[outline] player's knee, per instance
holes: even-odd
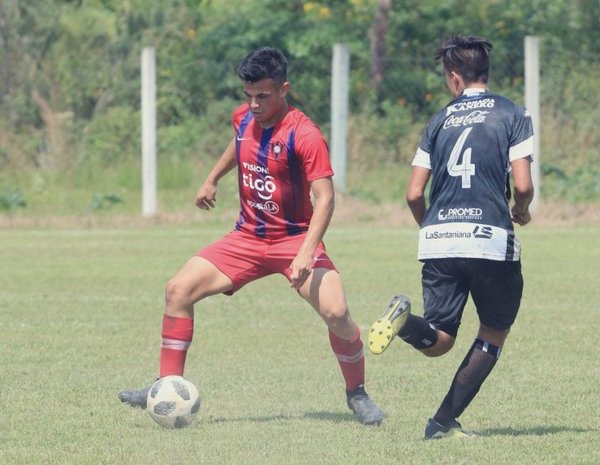
[[[189,305],[189,293],[179,280],[172,278],[167,283],[165,287],[165,300],[168,307],[172,306]]]
[[[423,354],[429,357],[438,357],[443,355],[449,352],[453,347],[455,342],[455,338],[442,331],[438,331],[438,339],[434,345],[428,348],[420,350]]]
[[[322,317],[330,328],[334,328],[346,326],[350,320],[350,315],[348,309],[345,305],[341,305],[337,306],[330,307],[326,309],[321,309],[321,315]]]

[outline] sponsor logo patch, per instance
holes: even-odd
[[[483,216],[483,211],[481,208],[467,207],[462,208],[458,208],[440,209],[438,213],[438,220],[442,221],[467,220],[481,219]]]

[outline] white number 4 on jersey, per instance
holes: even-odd
[[[471,127],[465,129],[461,134],[454,146],[447,164],[447,170],[450,176],[462,178],[462,189],[471,189],[471,177],[475,175],[475,164],[471,163],[471,148],[468,148],[462,152],[467,138],[472,129]],[[461,160],[461,151],[462,153],[462,162],[458,162]]]

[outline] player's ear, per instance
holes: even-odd
[[[290,85],[288,81],[286,81],[282,83],[279,90],[281,97],[285,97],[289,91],[290,87]]]
[[[455,97],[462,94],[462,92],[465,88],[464,80],[463,80],[462,76],[455,71],[450,71],[448,74],[448,86],[451,92]]]

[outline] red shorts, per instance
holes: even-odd
[[[233,288],[224,294],[231,295],[245,285],[253,281],[272,274],[279,273],[284,275],[289,281],[291,276],[290,266],[305,238],[307,233],[275,239],[263,239],[234,229],[227,235],[213,243],[199,250],[196,255],[209,261],[230,278],[233,284]],[[314,268],[325,268],[338,271],[326,252],[322,241],[316,249],[314,259]]]

